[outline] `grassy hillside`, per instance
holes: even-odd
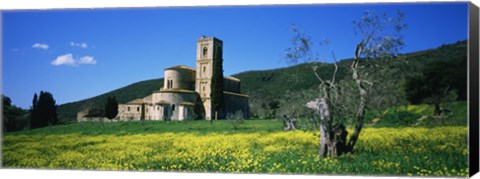
[[[394,107],[385,110],[380,112],[380,116],[376,111],[370,111],[367,115],[367,125],[377,127],[387,127],[410,126],[435,126],[439,125],[454,126],[467,126],[468,119],[467,112],[467,103],[464,101],[459,101],[451,103],[445,105],[450,111],[445,114],[441,117],[435,117],[432,115],[435,108],[431,105],[409,105]]]
[[[158,90],[163,86],[163,78],[159,78],[161,79],[156,79],[141,81],[112,91],[101,95],[79,101],[70,103],[63,104],[58,107],[58,111],[59,119],[64,122],[76,121],[76,116],[78,112],[86,108],[91,107],[103,107],[106,101],[108,96],[115,96],[119,103],[125,103],[135,99],[144,97],[151,94],[153,91]]]
[[[249,71],[233,75],[242,81],[241,91],[250,96],[251,111],[256,112],[260,109],[265,109],[269,110],[268,104],[275,102],[282,102],[288,91],[297,91],[313,89],[318,85],[317,80],[311,70],[312,64],[300,64],[291,67],[260,71]],[[432,61],[440,59],[462,60],[466,60],[467,48],[466,41],[462,41],[454,44],[444,45],[435,49],[426,50],[402,55],[400,59],[395,59],[387,61],[378,61],[371,65],[372,68],[366,68],[365,73],[375,78],[379,77],[380,80],[387,80],[396,86],[391,87],[397,95],[405,101],[401,95],[401,84],[406,75],[420,71],[425,65]],[[155,79],[138,82],[130,85],[104,94],[80,101],[60,105],[58,110],[59,116],[62,121],[75,121],[77,112],[90,106],[103,106],[106,100],[109,95],[115,96],[120,103],[124,103],[134,99],[147,96],[153,91],[159,89],[163,84],[163,79]],[[337,79],[342,80],[350,80],[349,71],[349,66],[351,63],[351,59],[347,59],[339,62],[339,71],[337,75]],[[325,78],[329,78],[334,68],[332,64],[316,63],[319,68],[319,75]]]
[[[330,79],[334,68],[333,64],[317,63],[311,63],[309,64],[301,64],[287,68],[259,71],[251,71],[232,75],[242,80],[242,91],[250,95],[250,101],[251,111],[258,114],[253,115],[260,118],[276,118],[272,114],[273,109],[270,104],[281,103],[288,105],[291,101],[285,99],[290,95],[287,91],[299,91],[311,89],[315,89],[319,84],[312,70],[311,66],[318,66],[318,75],[324,79]],[[402,85],[406,76],[419,72],[429,64],[437,60],[466,61],[467,57],[467,48],[466,41],[462,41],[454,44],[444,45],[438,48],[401,55],[399,58],[387,60],[377,60],[361,61],[363,66],[369,66],[361,71],[365,78],[377,85],[384,85],[386,89],[377,92],[383,92],[383,94],[378,94],[379,99],[383,96],[390,96],[391,100],[397,98],[396,105],[404,105],[408,104]],[[351,81],[350,66],[353,59],[346,59],[338,63],[339,70],[337,74],[337,80],[344,80]],[[462,94],[466,94],[466,66],[465,69],[457,69],[456,73],[464,73],[463,79],[459,77],[458,81],[464,83],[457,85],[465,87]],[[390,86],[384,84],[388,82]],[[387,108],[392,106],[383,106]]]
[[[315,63],[313,64],[301,64],[285,68],[260,71],[249,71],[237,74],[232,76],[242,79],[242,90],[250,95],[257,96],[267,96],[273,98],[278,97],[278,94],[288,90],[313,88],[317,86],[317,80],[312,71],[311,66],[317,65],[319,74],[323,78],[330,78],[334,68],[333,64]],[[385,76],[392,77],[391,80],[399,80],[409,73],[419,71],[423,66],[429,62],[440,59],[446,59],[459,60],[466,59],[467,51],[467,46],[466,41],[461,41],[454,44],[447,45],[443,45],[439,48],[410,53],[402,55],[400,59],[394,59],[383,62],[376,62],[375,65],[380,65],[381,70],[386,71]],[[349,67],[353,59],[346,59],[338,62],[339,70],[337,74],[337,79],[350,79]],[[372,71],[365,71],[372,76],[379,72],[377,68],[370,68]]]

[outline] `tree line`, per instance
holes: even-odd
[[[62,124],[58,117],[57,112],[58,104],[57,106],[56,101],[51,93],[47,91],[42,91],[38,94],[34,93],[32,104],[29,110],[23,109],[12,104],[12,101],[9,97],[2,95],[3,113],[2,119],[3,121],[3,131],[9,132],[28,129],[33,129]],[[108,97],[103,110],[101,110],[101,115],[110,119],[112,119],[116,117],[118,113],[118,103],[115,97]]]

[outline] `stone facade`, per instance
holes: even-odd
[[[223,42],[215,37],[206,37],[202,36],[197,42],[196,61],[196,69],[181,65],[171,67],[164,70],[164,83],[163,88],[154,92],[149,96],[131,101],[126,104],[119,104],[119,113],[116,118],[119,120],[177,120],[200,119],[210,120],[214,118],[214,111],[212,111],[210,97],[211,89],[211,81],[213,70],[213,62],[217,60],[223,60],[222,54]],[[240,80],[233,77],[224,76],[224,109],[218,113],[218,118],[224,118],[230,113],[242,112],[245,118],[249,118],[248,96],[240,93]],[[81,119],[80,112],[76,118]]]

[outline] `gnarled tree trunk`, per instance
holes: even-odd
[[[326,157],[333,158],[341,154],[346,152],[346,141],[347,131],[343,125],[334,126],[332,123],[331,112],[329,107],[328,98],[326,97],[320,97],[313,101],[307,102],[306,107],[314,110],[318,113],[320,120],[320,136],[319,140],[320,146],[319,154],[320,158]]]
[[[316,111],[320,119],[320,149],[319,153],[321,158],[326,156],[332,158],[344,153],[348,153],[352,152],[357,140],[363,126],[363,122],[367,100],[367,92],[363,84],[366,83],[371,85],[368,81],[362,80],[357,70],[362,50],[363,44],[358,44],[356,50],[355,59],[351,65],[352,77],[355,82],[359,92],[360,97],[358,106],[357,108],[354,131],[348,142],[346,140],[348,133],[342,124],[333,125],[333,119],[335,116],[331,113],[333,112],[331,104],[332,97],[331,94],[331,90],[336,90],[333,78],[332,82],[321,82],[321,93],[323,93],[322,97],[316,99],[307,103],[305,106]],[[337,90],[334,92],[338,94]]]
[[[296,130],[296,119],[293,117],[288,115],[284,115],[285,120],[284,121],[284,130],[287,131],[292,130]]]

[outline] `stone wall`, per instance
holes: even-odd
[[[225,91],[236,93],[240,93],[240,80],[233,77],[225,76],[223,81],[224,85],[223,83],[224,92]]]
[[[128,120],[140,120],[141,118],[142,105],[140,104],[119,104],[117,119],[118,118],[123,121]]]
[[[154,92],[152,100],[153,104],[161,104],[161,105],[165,111],[161,114],[159,110],[156,116],[160,116],[166,114],[163,118],[164,120],[177,119],[187,119],[192,117],[192,115],[188,116],[181,116],[180,106],[187,106],[187,104],[192,106],[191,112],[196,112],[196,116],[203,116],[204,112],[204,109],[201,103],[200,97],[198,95],[195,91],[179,90],[163,90]]]
[[[164,84],[163,88],[166,89],[179,89],[190,90],[194,90],[195,86],[195,70],[185,66],[177,66],[165,69],[164,74]]]
[[[233,114],[237,112],[237,111],[241,111],[243,113],[244,117],[245,118],[249,118],[250,112],[250,111],[248,103],[248,96],[246,95],[236,93],[224,92],[224,107],[222,113],[220,117],[221,118],[225,119],[228,114]]]

